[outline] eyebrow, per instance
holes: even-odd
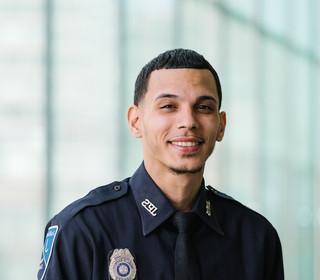
[[[174,94],[167,93],[163,93],[159,95],[155,98],[155,101],[159,99],[166,98],[178,98],[178,96]]]
[[[202,95],[204,96],[199,96],[197,99],[198,103],[199,101],[210,100],[214,102],[217,103],[216,97],[215,99],[213,96],[207,95]]]
[[[198,99],[195,101],[199,102],[207,100],[213,101],[214,103],[218,103],[218,101],[213,96],[207,95],[203,95],[196,98]],[[167,98],[171,98],[175,99],[179,97],[179,96],[174,94],[168,93],[163,93],[159,95],[155,98],[155,102],[156,101],[160,99]]]

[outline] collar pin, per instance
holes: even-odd
[[[211,216],[212,212],[211,211],[211,203],[208,199],[206,202],[206,214],[209,216]]]

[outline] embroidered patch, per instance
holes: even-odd
[[[157,215],[157,211],[158,209],[152,202],[147,199],[145,199],[145,200],[141,202],[141,204],[152,216],[156,216]]]
[[[58,226],[56,225],[54,226],[49,227],[47,232],[44,244],[44,248],[42,254],[42,258],[41,258],[39,270],[38,275],[38,279],[42,280],[45,274],[52,252],[54,243],[58,230]]]
[[[129,249],[125,248],[123,249],[116,249],[112,251],[109,255],[111,254],[109,264],[109,273],[110,279],[115,280],[134,280],[136,276],[136,267],[133,256],[129,250]]]

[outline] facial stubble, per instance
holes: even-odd
[[[170,171],[171,172],[176,175],[194,174],[196,174],[204,171],[204,165],[200,165],[200,166],[192,168],[193,169],[183,168],[178,168],[170,166],[168,168]],[[191,158],[195,155],[185,155],[182,157],[187,158]],[[212,154],[212,150],[209,155],[210,156],[211,152]]]

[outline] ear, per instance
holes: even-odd
[[[132,134],[137,138],[141,138],[140,120],[140,113],[139,108],[135,105],[131,105],[128,109],[127,116],[128,124]]]
[[[219,116],[220,121],[219,128],[217,136],[217,141],[222,141],[224,134],[226,126],[226,114],[225,112],[221,112],[220,111]]]

